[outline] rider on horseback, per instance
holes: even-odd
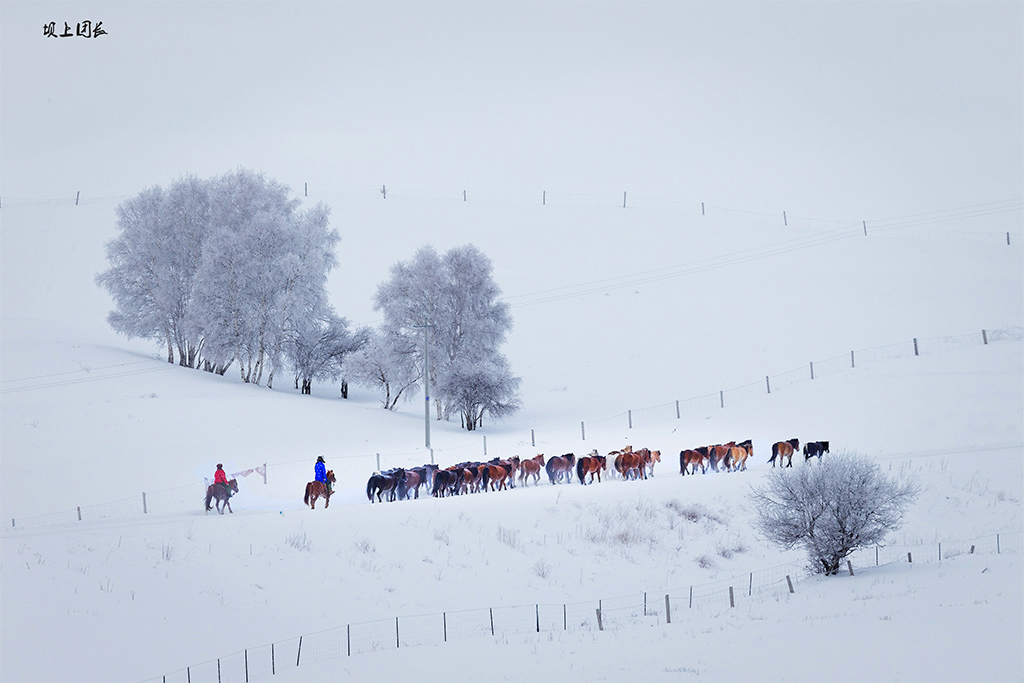
[[[226,495],[229,499],[232,492],[226,474],[223,469],[223,465],[218,462],[213,484],[220,484],[224,489]]]
[[[332,493],[331,484],[326,475],[326,465],[323,456],[319,455],[315,465],[315,481],[322,482],[325,486],[329,495]]]

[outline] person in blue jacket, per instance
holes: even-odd
[[[323,456],[319,455],[314,467],[315,473],[315,481],[322,482],[327,489],[329,494],[332,494],[331,483],[327,478],[326,474],[327,470]]]

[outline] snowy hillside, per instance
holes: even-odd
[[[995,241],[982,230],[956,240],[868,234],[855,224],[840,231],[690,215],[672,209],[470,203],[397,196],[374,202],[335,198],[333,220],[343,236],[331,289],[334,305],[357,324],[374,322],[368,299],[392,261],[416,250],[423,226],[438,250],[471,241],[491,257],[516,322],[506,352],[523,381],[523,413],[470,434],[446,422],[432,424],[433,457],[441,466],[486,457],[614,450],[628,444],[662,450],[663,460],[649,481],[529,487],[472,496],[369,505],[363,489],[380,456],[381,468],[428,463],[418,399],[390,414],[366,389],[341,400],[336,386],[314,385],[311,398],[286,385],[272,390],[166,364],[154,347],[116,337],[100,323],[109,304],[90,279],[104,266],[101,244],[112,236],[112,201],[89,206],[4,207],[3,366],[3,680],[117,680],[215,678],[215,661],[238,652],[256,659],[271,643],[295,656],[298,636],[333,629],[331,650],[307,649],[303,666],[274,673],[285,680],[472,679],[494,659],[504,663],[483,678],[534,679],[929,678],[972,679],[979,665],[951,651],[924,656],[925,645],[966,619],[975,633],[1021,639],[1020,582],[1024,333],[1020,247]],[[919,561],[827,580],[806,578],[803,553],[772,548],[752,532],[745,494],[764,472],[771,442],[794,437],[831,440],[832,448],[870,454],[892,472],[917,476],[926,491],[882,554],[882,565],[913,552]],[[444,644],[341,660],[346,625],[491,608],[573,604],[650,596],[649,617],[606,609],[606,634],[584,613],[576,630],[474,636],[459,647],[482,648],[464,667],[452,667]],[[755,456],[748,472],[681,478],[677,472],[680,448],[752,437]],[[203,514],[203,483],[219,460],[243,478],[230,515]],[[773,651],[801,642],[814,642],[815,657],[797,666],[778,658],[767,673],[756,662],[732,662],[733,638]],[[308,510],[300,497],[318,453],[336,470],[339,492],[329,509]],[[682,606],[690,586],[720,597],[665,625],[664,594]],[[985,679],[1019,678],[1022,663],[1010,649],[991,649]],[[869,654],[835,673],[832,630],[854,640]],[[721,591],[736,583],[738,606],[730,611]],[[799,583],[797,593],[779,592],[786,573]],[[625,645],[609,660],[608,636]],[[679,637],[697,645],[680,652]],[[432,625],[420,640],[435,643]]]
[[[818,2],[0,2],[0,682],[455,681],[1022,681],[1024,506],[1024,7],[1020,2],[866,3]],[[316,382],[305,396],[284,372],[270,388],[244,383],[235,365],[222,377],[166,363],[166,347],[116,335],[106,322],[114,301],[98,284],[123,201],[188,175],[203,179],[246,169],[289,187],[303,210],[324,202],[340,238],[326,288],[331,307],[357,327],[381,322],[372,297],[393,266],[429,244],[440,254],[471,243],[489,260],[514,326],[500,350],[520,382],[521,411],[468,432],[454,422],[433,421],[426,449],[422,391],[390,413],[366,387]],[[922,490],[898,532],[850,557],[854,575],[812,576],[802,550],[782,550],[755,533],[749,493],[769,476],[771,444],[795,438],[862,455],[894,478],[916,480]],[[370,504],[365,487],[374,470],[514,456],[607,453],[629,445],[662,453],[651,479],[519,486],[511,490]],[[680,450],[747,439],[754,444],[747,471],[680,476]],[[203,497],[218,462],[240,483],[229,514],[205,513]],[[338,476],[330,508],[302,503],[318,454]]]

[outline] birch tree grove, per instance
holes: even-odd
[[[241,169],[205,181],[191,176],[177,180],[166,190],[151,187],[117,207],[119,236],[106,245],[110,268],[97,276],[97,283],[110,293],[116,306],[107,319],[115,330],[130,337],[159,340],[166,345],[169,363],[177,352],[179,365],[221,373],[237,362],[242,381],[272,386],[275,374],[302,355],[298,350],[319,323],[338,329],[348,325],[331,311],[325,292],[327,273],[337,265],[334,249],[340,237],[329,225],[329,208],[320,204],[301,212],[299,200],[289,198],[288,188],[259,174]],[[312,371],[306,365],[300,374],[307,380],[325,376],[323,367]]]

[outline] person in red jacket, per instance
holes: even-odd
[[[223,469],[223,465],[218,462],[213,484],[219,484],[223,486],[228,497],[230,497],[231,493],[230,486],[228,482],[227,476]]]

